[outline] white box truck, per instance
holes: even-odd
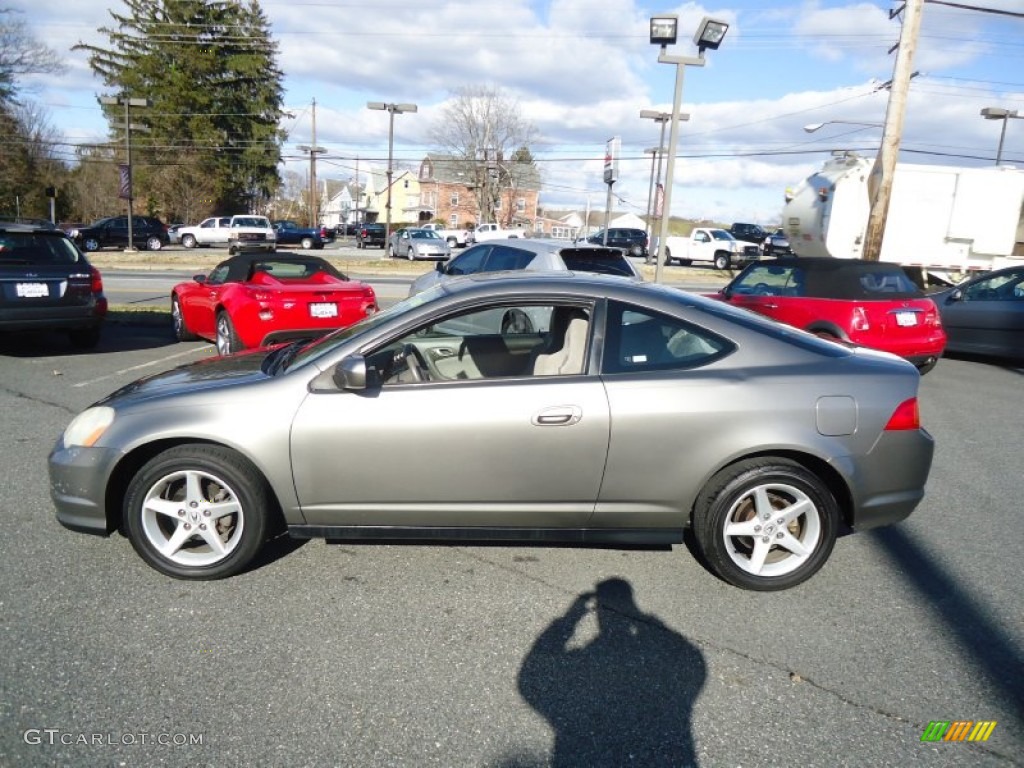
[[[880,260],[922,269],[922,274],[944,282],[955,282],[970,273],[986,271],[1024,262],[1024,171],[1010,166],[960,167],[900,163],[896,165]],[[840,153],[825,163],[823,167],[786,194],[787,202],[783,209],[783,227],[797,256],[861,257],[870,209],[870,189],[874,189],[878,177],[872,178],[874,159],[861,157],[853,153]]]

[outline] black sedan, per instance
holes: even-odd
[[[0,226],[0,332],[17,332],[29,330],[55,330],[67,332],[72,343],[79,347],[92,347],[98,343],[102,324],[107,312],[107,304],[99,271],[92,266],[64,232],[49,228],[10,224]]]
[[[1024,361],[1024,266],[1014,266],[979,276],[932,296],[939,310],[947,336],[946,352],[974,354]]]

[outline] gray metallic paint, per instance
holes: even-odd
[[[258,369],[263,353],[246,354],[176,369],[129,386],[103,401],[117,410],[117,418],[94,449],[66,448],[59,442],[50,458],[51,490],[61,523],[78,529],[111,530],[116,521],[121,498],[103,495],[117,460],[156,441],[208,441],[228,446],[249,459],[269,481],[286,520],[298,535],[341,533],[363,525],[413,537],[480,527],[518,531],[524,539],[545,537],[544,530],[565,527],[558,535],[575,537],[575,530],[652,532],[651,538],[672,538],[688,521],[693,502],[708,480],[726,464],[757,454],[785,455],[834,472],[831,478],[848,523],[863,528],[908,516],[922,495],[932,456],[932,441],[925,431],[881,432],[897,404],[917,394],[919,376],[911,365],[885,353],[848,350],[704,298],[615,278],[533,275],[511,276],[451,280],[435,303],[420,306],[351,337],[312,363],[271,378]],[[349,355],[367,351],[436,313],[479,304],[488,299],[580,300],[605,296],[676,314],[736,342],[735,352],[705,367],[659,373],[599,375],[600,344],[590,360],[589,375],[544,380],[529,378],[416,384],[361,391],[338,391],[333,369]],[[822,397],[856,399],[856,429],[849,435],[822,434],[815,414]],[[537,426],[530,422],[543,407],[579,406],[583,418],[571,426]],[[603,304],[597,303],[592,324],[598,339]]]

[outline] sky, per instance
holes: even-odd
[[[369,101],[416,103],[419,112],[394,116],[394,164],[412,170],[433,147],[429,135],[455,91],[466,86],[489,86],[517,105],[521,116],[536,127],[539,139],[532,149],[543,179],[541,206],[562,210],[604,210],[608,191],[602,176],[607,141],[620,138],[619,178],[612,188],[614,213],[646,214],[652,173],[651,150],[659,145],[660,125],[639,115],[642,109],[672,112],[677,65],[658,63],[659,48],[648,41],[650,16],[679,13],[679,42],[667,49],[670,56],[697,56],[691,37],[705,15],[730,24],[721,48],[705,53],[705,66],[684,66],[681,112],[691,117],[680,125],[672,197],[672,216],[721,222],[748,221],[769,226],[780,222],[784,192],[821,166],[835,149],[875,155],[882,133],[877,125],[884,122],[901,20],[889,16],[896,3],[831,0],[734,0],[717,4],[647,4],[630,0],[410,0],[338,1],[264,0],[285,81],[286,168],[304,173],[309,158],[295,147],[311,143],[315,100],[316,144],[328,150],[317,161],[317,177],[349,181],[387,163],[388,113],[366,109]],[[906,109],[899,162],[945,165],[994,165],[1004,121],[982,119],[981,108],[999,107],[1024,113],[1024,0],[925,0]],[[112,24],[110,10],[126,11],[121,0],[0,0],[0,5],[20,10],[30,30],[64,57],[65,73],[26,78],[23,97],[44,108],[51,125],[63,134],[69,157],[75,144],[103,141],[108,133],[96,99],[104,90],[75,43],[108,44],[97,28]],[[1024,120],[1006,120],[1001,162],[1024,168]],[[826,123],[812,134],[804,126]],[[974,6],[1002,13],[955,7]]]

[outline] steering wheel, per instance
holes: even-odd
[[[426,362],[419,351],[411,342],[403,347],[402,353],[407,369],[415,382],[421,382],[428,379],[428,367]]]
[[[765,296],[770,295],[770,290],[768,285],[764,283],[757,283],[753,288],[753,295]]]

